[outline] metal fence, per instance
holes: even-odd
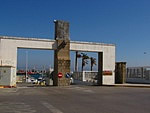
[[[150,66],[147,66],[143,67],[128,67],[127,69],[126,82],[133,82],[146,83],[150,83]]]
[[[82,72],[74,72],[73,75],[74,79],[82,81],[92,82],[96,79],[98,72],[92,71],[84,71]]]

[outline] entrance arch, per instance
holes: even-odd
[[[99,80],[98,84],[100,85],[105,84],[114,84],[115,82],[115,45],[111,44],[98,43],[88,42],[71,41],[67,40],[67,42],[65,37],[68,37],[69,39],[69,25],[65,23],[67,22],[62,21],[58,21],[58,22],[62,29],[57,31],[61,31],[60,32],[56,32],[60,38],[56,37],[55,36],[55,40],[45,39],[31,38],[11,37],[4,36],[0,36],[0,65],[1,67],[6,66],[10,66],[14,67],[14,72],[16,75],[17,59],[17,48],[37,49],[49,50],[53,50],[55,51],[59,49],[58,47],[60,41],[60,45],[62,42],[62,48],[65,44],[66,49],[63,48],[63,51],[78,51],[97,52],[98,54],[98,60],[99,58],[98,65]],[[14,76],[13,79],[11,83],[7,85],[13,86],[17,85]],[[105,76],[104,72],[108,72],[106,71],[111,71],[113,75],[109,76]],[[57,27],[58,28],[57,24],[55,24],[55,32]],[[3,79],[0,79],[0,86],[1,84],[2,86],[1,82]],[[59,81],[55,84],[58,86]],[[54,68],[57,69],[54,71],[58,71],[58,69]],[[56,75],[58,73],[55,73],[55,77]],[[67,59],[65,60],[69,60],[71,59]],[[61,84],[59,85],[63,85],[65,84]],[[69,70],[65,71],[68,72]],[[2,75],[0,75],[1,77],[2,78]],[[61,38],[64,37],[64,39]],[[66,45],[69,44],[68,46]],[[59,59],[59,54],[58,57]]]

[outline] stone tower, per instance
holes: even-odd
[[[65,74],[70,73],[70,46],[69,29],[69,23],[64,21],[56,20],[58,21],[54,21],[55,25],[55,34],[56,46],[56,50],[54,52],[54,85],[57,86],[66,86],[70,85],[70,79],[65,76],[67,75]],[[59,73],[62,73],[63,76],[60,79],[58,76]]]

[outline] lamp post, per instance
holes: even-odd
[[[25,79],[27,83],[27,79],[28,71],[27,73],[28,69],[28,51],[26,51],[26,72]]]

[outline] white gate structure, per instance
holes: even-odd
[[[13,37],[4,36],[0,36],[0,66],[10,66],[14,67],[15,74],[16,74],[17,64],[17,50],[18,48],[35,49],[50,50],[54,50],[56,49],[56,45],[55,40],[46,39],[32,38]],[[103,69],[99,71],[105,71],[110,70],[112,71],[112,75],[110,76],[104,76],[103,74],[102,82],[103,80],[103,84],[114,84],[115,76],[115,45],[111,44],[98,43],[88,42],[71,41],[70,44],[70,51],[76,51],[93,52],[97,52],[100,57],[102,60],[98,62],[101,64],[101,69]],[[13,78],[13,83],[10,85],[16,85],[16,79]],[[2,84],[1,83],[1,76],[0,78],[0,85],[4,85]],[[103,53],[102,55],[99,53]]]
[[[64,52],[69,53],[70,51],[91,52],[96,52],[98,55],[98,80],[97,84],[99,85],[106,84],[114,84],[115,82],[115,45],[113,44],[96,43],[90,42],[84,42],[74,41],[70,41],[69,33],[69,24],[68,22],[60,21],[59,20],[54,22],[55,24],[55,40],[46,39],[32,38],[12,37],[4,36],[0,36],[0,67],[14,67],[11,69],[12,68],[9,69],[11,74],[11,75],[8,76],[12,79],[9,79],[10,84],[7,85],[11,86],[15,86],[16,84],[16,80],[17,60],[17,50],[18,48],[31,49],[50,50],[54,50],[57,53],[58,51],[58,39],[60,40],[64,38],[65,38],[69,39],[69,45],[68,43],[69,51],[68,49],[64,50]],[[3,78],[7,78],[9,77],[5,77],[2,73],[6,71],[4,68],[1,68],[0,73],[0,85],[3,85],[5,79]],[[58,61],[58,58],[62,57],[59,53],[59,55],[57,54],[55,55],[54,53],[54,59]],[[107,76],[103,75],[103,72],[112,72]],[[64,71],[65,67],[62,67],[65,65],[62,65],[61,70],[59,70],[60,71]],[[54,72],[58,72],[58,68],[58,67],[54,69]],[[54,77],[57,78],[57,73],[55,73]],[[70,57],[67,57],[68,59],[66,60],[70,61]],[[59,62],[54,62],[54,66]],[[64,41],[62,41],[66,43],[63,44],[66,44],[67,43]],[[64,60],[66,57],[63,57]],[[63,55],[67,55],[69,54],[65,54]],[[11,71],[13,71],[13,75],[12,73]],[[63,80],[63,77],[62,79],[59,80]],[[70,63],[69,66],[70,68]],[[65,81],[66,79],[63,82]]]

